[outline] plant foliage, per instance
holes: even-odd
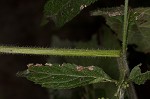
[[[129,14],[129,20],[128,37],[128,44],[133,44],[137,45],[137,50],[139,51],[146,52],[144,53],[150,52],[150,43],[149,45],[150,39],[150,32],[149,34],[150,28],[150,7],[146,7],[148,8],[140,8],[130,9]],[[105,17],[108,25],[109,25],[114,32],[118,35],[118,39],[122,40],[122,35],[123,19],[123,10],[122,6],[120,7],[112,8],[108,8],[102,9],[92,12],[92,15],[101,15]]]
[[[135,66],[132,70],[129,76],[129,80],[134,82],[135,83],[139,85],[142,84],[144,84],[146,80],[150,80],[150,71],[144,72],[146,73],[141,73],[141,70],[139,66],[141,66],[139,65],[137,66]]]
[[[46,4],[45,5],[44,10],[44,14],[46,18],[49,17],[53,19],[57,26],[61,26],[65,24],[67,22],[74,18],[79,12],[92,3],[93,3],[98,0],[48,0]]]
[[[93,66],[83,67],[84,66],[79,66],[72,64],[64,64],[60,65],[56,64],[45,64],[46,66],[41,65],[43,64],[38,64],[34,65],[30,64],[29,63],[28,68],[26,71],[20,72],[17,74],[20,76],[25,77],[30,80],[36,83],[37,84],[41,84],[43,87],[52,88],[58,89],[71,88],[77,87],[89,84],[101,82],[111,82],[112,80],[101,68]]]

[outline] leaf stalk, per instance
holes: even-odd
[[[24,54],[39,55],[50,55],[65,56],[80,56],[95,57],[120,57],[121,53],[121,51],[119,50],[97,50],[81,49],[66,49],[50,48],[38,48],[22,47],[18,47],[4,46],[0,46],[0,53],[15,54]]]

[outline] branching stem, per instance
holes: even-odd
[[[122,86],[121,88],[122,85],[125,81],[129,74],[129,68],[128,66],[126,54],[127,50],[127,42],[128,28],[128,24],[129,26],[128,22],[129,18],[128,20],[128,1],[130,0],[125,0],[124,16],[123,31],[123,35],[122,50],[122,54],[120,58],[118,58],[119,67],[120,73],[120,83],[118,89],[119,89],[118,92],[119,92],[118,97],[120,99],[124,99],[125,90]],[[134,99],[136,99],[136,94],[134,93],[134,89],[131,89],[130,91],[132,94],[131,93],[129,97],[134,97]]]

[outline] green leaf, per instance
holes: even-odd
[[[109,16],[110,17],[123,15],[124,7],[122,4],[120,7],[116,7],[106,8],[102,8],[91,12],[91,15],[94,16],[98,16],[103,15],[101,16],[108,17]]]
[[[30,80],[36,83],[36,84],[40,84],[44,87],[57,89],[72,88],[82,86],[89,84],[100,82],[110,82],[112,81],[110,77],[100,68],[94,66],[82,67],[84,66],[79,66],[72,64],[64,64],[60,65],[56,64],[44,64],[47,66],[40,65],[42,64],[38,64],[34,65],[30,64],[29,63],[28,68],[26,71],[20,72],[17,74],[20,76],[25,77]]]
[[[131,72],[129,76],[129,80],[134,82],[135,83],[139,85],[142,84],[144,84],[146,80],[150,80],[150,71],[144,72],[146,73],[141,73],[141,69],[138,67],[142,64],[139,65],[134,67]]]
[[[134,12],[132,13],[136,13],[135,17],[136,21],[135,20],[134,24],[131,25],[131,29],[129,31],[129,43],[136,44],[138,46],[137,50],[145,52],[145,53],[150,52],[150,43],[149,45],[150,39],[150,31],[149,33],[150,29],[150,7],[146,8],[137,8],[133,10]]]
[[[149,45],[150,39],[150,32],[149,34],[150,28],[150,7],[146,7],[148,8],[140,8],[130,9],[129,23],[128,36],[128,44],[133,44],[137,45],[137,46],[136,50],[140,51],[145,52],[145,53],[150,52],[150,43]],[[122,8],[117,8],[115,9],[119,9],[118,12],[115,10],[113,11],[115,12],[111,11],[116,8],[111,8],[111,10],[105,12],[108,12],[106,13],[102,12],[104,11],[98,11],[96,14],[96,10],[94,13],[93,11],[93,15],[103,15],[106,19],[107,23],[111,28],[117,35],[120,40],[122,40],[122,35],[123,19],[123,15],[121,9]]]
[[[49,17],[53,19],[57,26],[61,26],[72,19],[83,9],[92,3],[93,3],[98,0],[47,0],[49,1],[45,4],[44,9],[44,15],[46,18],[50,18]]]

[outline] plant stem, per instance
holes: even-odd
[[[120,73],[120,80],[118,86],[118,92],[117,93],[118,99],[124,99],[125,90],[122,85],[124,84],[122,83],[124,83],[129,72],[128,64],[127,63],[126,55],[122,55],[119,59],[118,57],[118,61]]]
[[[18,54],[25,54],[40,55],[50,55],[65,56],[81,56],[96,57],[120,57],[121,53],[121,51],[119,50],[90,50],[86,49],[88,50],[84,49],[61,49],[53,48],[55,49],[51,48],[37,48],[21,47],[16,47],[4,46],[0,46],[0,53]]]
[[[123,30],[123,34],[122,49],[122,54],[120,58],[118,58],[118,61],[120,73],[120,81],[118,85],[118,90],[117,95],[118,99],[124,99],[125,90],[122,85],[124,82],[129,72],[129,68],[127,62],[126,56],[127,46],[127,41],[128,27],[128,0],[125,0],[124,16]]]
[[[122,49],[122,53],[125,54],[126,54],[127,46],[127,41],[128,27],[128,0],[125,0],[125,4],[124,13],[124,17],[123,30],[123,38]]]

